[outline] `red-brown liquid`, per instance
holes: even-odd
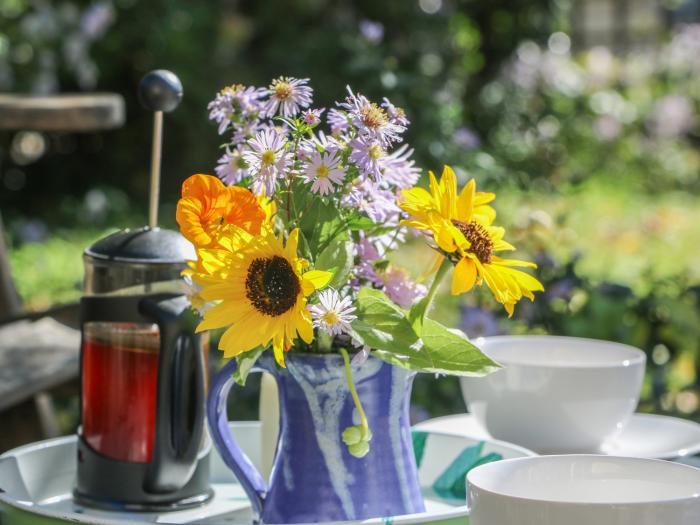
[[[154,442],[157,391],[159,334],[156,326],[151,328],[146,325],[136,325],[132,333],[123,325],[112,325],[116,330],[110,334],[104,323],[100,323],[100,330],[86,330],[84,335],[83,354],[82,431],[87,443],[97,451],[111,458],[124,461],[146,463],[151,462]]]

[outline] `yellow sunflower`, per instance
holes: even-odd
[[[441,256],[435,267],[446,257],[455,265],[451,286],[452,294],[456,295],[470,291],[475,284],[481,284],[485,281],[497,300],[504,306],[508,314],[512,315],[514,306],[523,296],[533,300],[535,291],[543,291],[543,286],[538,280],[515,267],[537,267],[532,262],[501,258],[495,252],[515,250],[513,246],[504,240],[505,229],[492,225],[496,215],[494,209],[488,205],[496,196],[492,193],[477,192],[474,179],[470,180],[458,196],[455,172],[448,166],[444,167],[440,182],[430,171],[430,191],[417,187],[402,191],[398,204],[411,217],[401,223],[423,231],[431,232]]]
[[[308,296],[328,283],[333,274],[318,270],[305,271],[309,265],[307,260],[297,257],[298,229],[292,230],[285,244],[282,234],[277,238],[270,227],[263,227],[258,235],[254,235],[232,224],[219,236],[219,248],[198,250],[201,262],[193,272],[192,279],[203,288],[199,293],[203,300],[219,303],[205,312],[203,321],[198,326],[197,331],[228,327],[220,340],[219,346],[227,359],[260,346],[264,348],[272,344],[275,357],[280,366],[284,366],[284,351],[289,350],[298,336],[308,344],[313,340],[312,320],[306,306]]]

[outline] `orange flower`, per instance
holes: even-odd
[[[176,216],[182,234],[198,248],[211,248],[217,246],[220,231],[225,225],[233,224],[256,236],[260,231],[261,225],[267,220],[266,213],[253,193],[243,187],[227,187],[215,176],[197,174],[188,178],[182,185],[182,197],[178,202]]]

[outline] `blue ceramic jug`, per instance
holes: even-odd
[[[344,429],[359,422],[346,380],[342,357],[337,354],[313,354],[291,353],[286,355],[286,369],[277,367],[270,352],[265,352],[256,365],[256,370],[270,372],[275,378],[279,389],[280,431],[276,454],[268,485],[238,445],[229,430],[226,403],[237,364],[233,359],[214,378],[209,396],[207,410],[212,437],[223,459],[236,475],[251,501],[256,520],[281,524],[356,520],[425,512],[413,450],[409,420],[409,402],[414,373],[371,357],[361,366],[353,368],[353,377],[373,434],[369,453],[361,459],[349,454],[341,436]]]

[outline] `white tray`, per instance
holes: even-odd
[[[200,508],[164,513],[107,512],[83,507],[74,502],[72,496],[76,471],[76,437],[70,436],[36,443],[17,448],[0,456],[0,514],[3,523],[15,525],[47,525],[57,523],[123,524],[148,523],[251,524],[250,505],[241,486],[216,453],[212,453],[211,482],[216,496]],[[378,518],[355,523],[383,525],[403,525],[428,523],[446,525],[466,525],[468,520],[464,499],[453,498],[447,499],[437,495],[434,485],[437,479],[466,450],[482,444],[481,457],[495,454],[505,459],[535,454],[518,446],[492,440],[483,440],[428,431],[419,471],[427,512],[407,516]],[[240,422],[231,424],[234,435],[253,463],[259,467],[261,454],[260,422]]]

